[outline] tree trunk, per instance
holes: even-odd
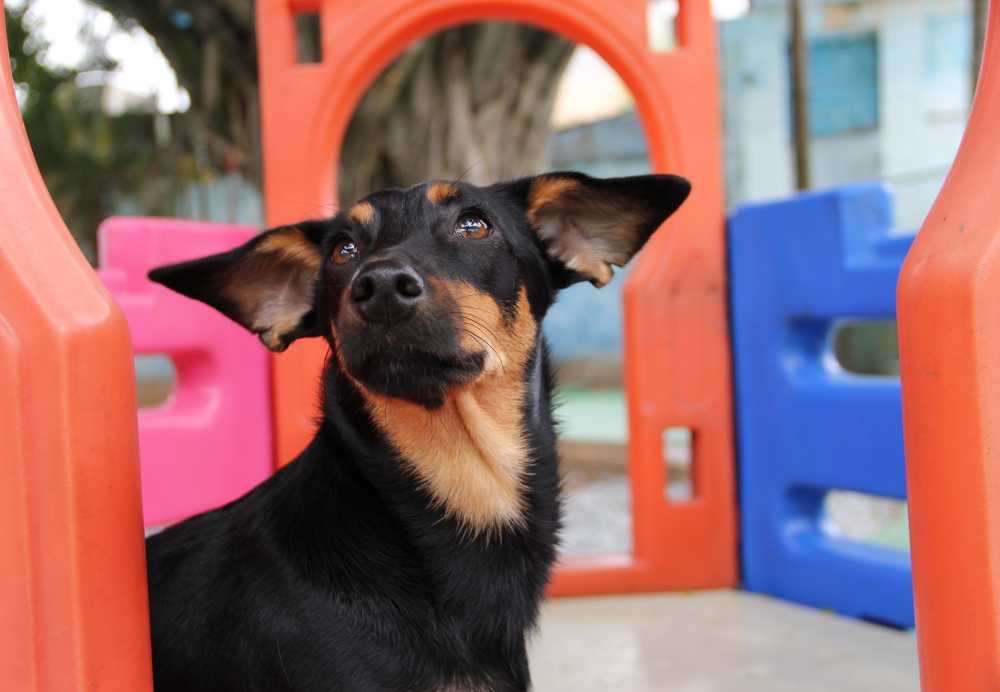
[[[345,205],[381,188],[407,186],[432,178],[463,179],[478,185],[539,172],[545,168],[549,121],[558,82],[574,48],[571,42],[533,27],[501,22],[489,22],[450,29],[414,44],[376,80],[356,110],[346,134],[339,169],[339,198]]]

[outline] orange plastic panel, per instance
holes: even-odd
[[[40,690],[131,692],[152,690],[147,599],[139,476],[135,389],[130,338],[124,316],[82,256],[53,205],[36,166],[20,118],[7,61],[0,64],[0,352],[0,689],[21,692]],[[0,27],[0,55],[7,52],[5,31]]]
[[[1000,689],[1000,3],[992,1],[983,65],[966,132],[949,176],[912,246],[901,273],[897,294],[906,459],[917,631],[923,692],[986,692]]]
[[[269,224],[284,224],[326,213],[336,201],[336,174],[341,142],[352,114],[368,86],[392,60],[416,40],[451,26],[489,19],[516,21],[541,27],[595,48],[631,88],[643,120],[653,169],[687,176],[694,183],[691,198],[642,253],[626,287],[626,374],[631,419],[630,466],[633,483],[635,554],[563,562],[553,581],[554,595],[728,586],[737,582],[736,530],[729,350],[726,324],[723,195],[714,29],[707,0],[682,0],[677,26],[681,47],[665,54],[647,50],[646,0],[393,0],[299,2],[259,0],[257,4],[260,54],[265,195]],[[317,371],[326,351],[315,342],[296,345],[274,360],[274,392],[278,462],[287,462],[307,443],[316,417]],[[673,425],[694,429],[696,500],[674,504],[665,501],[662,430]],[[296,65],[294,12],[321,12],[323,62]]]

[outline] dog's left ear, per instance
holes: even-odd
[[[691,188],[688,180],[672,175],[651,175],[605,179],[596,179],[580,173],[558,171],[522,181],[526,216],[560,270],[554,273],[560,288],[586,279],[598,287],[606,285],[613,277],[612,265],[622,267],[636,254],[659,227],[687,198]]]
[[[320,246],[323,227],[314,223],[306,223],[298,226],[278,228],[261,234],[240,247],[228,252],[155,269],[149,272],[150,279],[186,296],[207,303],[258,336],[267,349],[278,352],[282,351],[297,338],[322,334],[314,302],[322,256]]]

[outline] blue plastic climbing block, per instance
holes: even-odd
[[[737,416],[743,580],[749,590],[882,623],[910,627],[914,618],[909,552],[849,540],[821,530],[823,500],[828,489],[848,490],[901,499],[906,498],[900,385],[897,378],[856,375],[842,370],[832,353],[831,328],[838,318],[891,319],[895,316],[895,288],[900,267],[914,236],[893,230],[891,192],[883,184],[871,183],[800,195],[785,201],[744,206],[731,216],[728,228]]]

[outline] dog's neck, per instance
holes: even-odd
[[[405,420],[406,409],[389,407],[380,423],[370,411],[366,399],[333,363],[327,374],[323,424],[307,463],[317,470],[323,465],[338,475],[361,479],[367,488],[358,493],[356,481],[348,481],[345,492],[363,499],[335,511],[329,528],[336,533],[339,522],[371,521],[382,538],[413,552],[404,569],[427,569],[435,588],[433,602],[472,627],[505,611],[512,615],[507,623],[497,623],[496,637],[514,637],[509,646],[524,644],[516,633],[532,626],[555,555],[559,517],[557,460],[550,406],[550,386],[543,344],[539,343],[526,367],[517,401],[503,401],[502,384],[485,380],[482,388],[465,394],[435,423],[428,414],[410,413],[415,420]],[[502,458],[487,459],[478,449],[476,433],[463,428],[469,416],[480,416],[495,430],[500,451],[511,455],[510,467],[463,469],[444,465],[440,473],[457,473],[459,483],[480,484],[469,491],[455,487],[459,484],[443,482],[442,488],[460,494],[460,502],[483,502],[479,517],[507,517],[496,509],[518,513],[515,521],[503,521],[477,531],[448,508],[383,430],[385,425],[437,426],[424,434],[444,447],[440,464],[497,464]],[[448,452],[461,447],[471,458],[448,457]],[[303,481],[331,475],[309,473]],[[501,426],[520,431],[516,436],[507,434]],[[358,507],[367,518],[356,516]]]
[[[448,394],[442,407],[431,411],[417,404],[384,397],[372,397],[367,403],[375,423],[393,446],[400,461],[433,499],[436,506],[473,533],[488,532],[523,523],[524,503],[524,474],[528,459],[528,450],[522,418],[523,382],[508,382],[503,376],[492,375]]]
[[[533,461],[555,464],[554,456],[538,449],[538,436],[555,438],[549,408],[550,394],[542,338],[538,333],[524,362],[497,362],[474,382],[450,390],[442,407],[433,410],[414,403],[364,392],[354,380],[341,372],[333,373],[326,394],[326,412],[341,419],[347,414],[356,413],[360,399],[371,426],[353,425],[359,440],[375,446],[388,444],[398,465],[387,472],[412,479],[436,509],[459,524],[463,531],[474,535],[495,533],[504,529],[525,526],[525,514],[528,510],[524,477]],[[539,450],[552,458],[537,460]]]

